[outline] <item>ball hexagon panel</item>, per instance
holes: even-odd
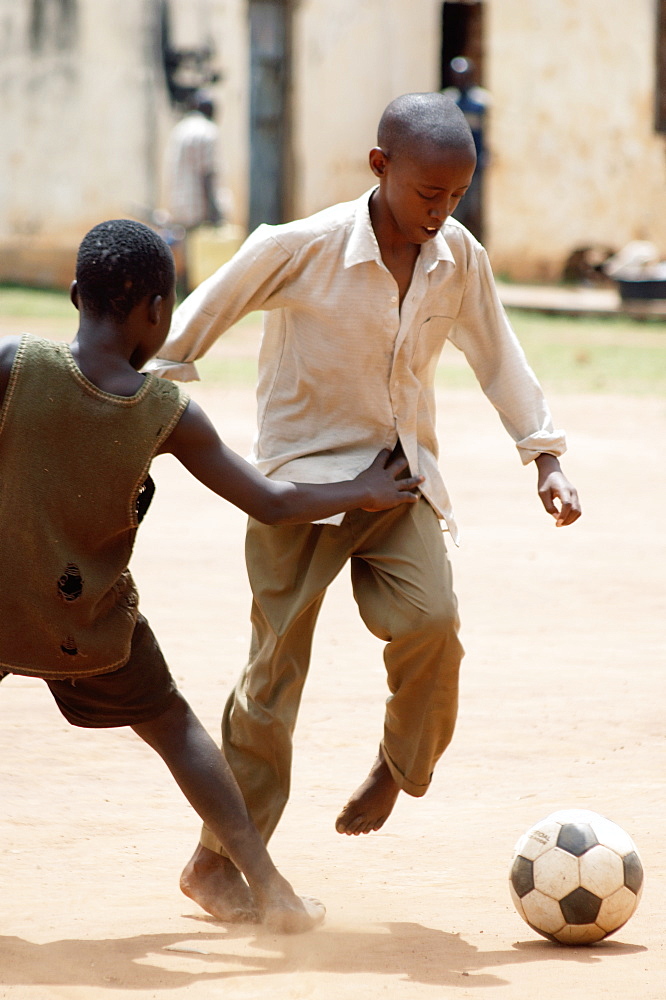
[[[627,854],[635,850],[635,846],[630,836],[621,827],[604,817],[599,816],[592,821],[591,825],[595,832],[598,842],[602,845],[617,852],[621,856]]]
[[[629,889],[624,886],[603,900],[595,922],[608,934],[618,930],[633,914],[638,904],[638,897]]]
[[[554,935],[566,925],[559,903],[550,897],[535,889],[521,900],[526,922],[541,933]]]
[[[579,869],[578,858],[556,847],[534,860],[534,883],[536,888],[546,895],[558,900],[574,890],[579,886]]]
[[[625,879],[623,860],[618,854],[606,847],[598,845],[588,851],[579,859],[580,881],[581,886],[603,898],[613,893],[624,885]]]
[[[536,825],[525,833],[518,841],[515,848],[515,854],[520,854],[525,858],[533,861],[542,854],[555,846],[562,825],[557,822],[545,822]]]
[[[563,929],[553,936],[562,943],[570,945],[585,945],[592,944],[601,940],[606,936],[606,932],[595,923],[584,925],[565,925]]]
[[[511,882],[509,884],[511,897],[514,905],[517,911],[520,916],[524,921],[528,922],[522,903],[522,898],[518,896]]]

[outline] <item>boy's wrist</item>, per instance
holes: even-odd
[[[556,456],[549,453],[541,453],[535,457],[535,462],[540,472],[549,471],[556,471],[560,470],[560,464],[559,460]]]

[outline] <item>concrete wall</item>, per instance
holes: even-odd
[[[598,244],[619,248],[632,239],[647,239],[656,243],[666,257],[666,164],[664,137],[654,132],[655,44],[655,0],[557,0],[493,0],[488,5],[487,32],[487,84],[493,96],[490,137],[492,164],[488,179],[488,242],[496,270],[520,279],[557,278],[571,249]]]
[[[487,175],[487,242],[496,271],[520,279],[558,278],[567,255],[576,247],[602,243],[619,248],[633,238],[653,240],[666,257],[666,162],[663,137],[654,133],[655,0],[529,0],[486,0],[484,82],[494,97],[490,125],[491,164]],[[0,280],[26,280],[21,267],[42,283],[51,283],[49,265],[65,247],[64,271],[69,275],[72,248],[88,227],[103,218],[125,214],[143,216],[164,204],[162,163],[166,137],[176,117],[168,102],[162,71],[155,53],[154,0],[0,0]],[[299,0],[294,7],[293,86],[293,215],[305,215],[335,201],[355,197],[373,182],[366,161],[382,107],[400,92],[434,89],[439,83],[441,0]],[[244,227],[247,220],[249,145],[249,41],[247,0],[171,0],[173,41],[180,48],[212,40],[224,79],[212,89],[221,109],[221,172],[235,199],[231,221]]]
[[[0,157],[0,235],[71,234],[111,213],[149,204],[154,175],[157,100],[154,65],[147,51],[146,4],[120,3],[115,0],[95,0],[94,4],[73,0],[69,4],[2,1],[0,77],[0,99],[2,106],[2,153]],[[36,10],[42,10],[42,29],[36,28]]]
[[[295,193],[296,215],[308,214],[335,202],[356,197],[375,182],[367,163],[368,150],[376,143],[376,127],[383,108],[398,94],[436,89],[439,83],[440,5],[436,0],[321,0],[302,0],[296,11],[294,55],[294,147],[297,181]]]
[[[159,75],[151,43],[149,2],[119,3],[115,0],[0,0],[0,99],[2,134],[0,157],[0,275],[3,280],[33,280],[37,284],[64,284],[71,278],[74,251],[82,233],[101,219],[122,214],[142,214],[154,198],[160,114],[164,113],[156,80]]]

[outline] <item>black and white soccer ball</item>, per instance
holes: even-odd
[[[531,928],[547,938],[570,945],[591,944],[615,932],[626,923],[636,910],[641,895],[644,877],[642,864],[635,845],[630,836],[618,825],[590,810],[572,809],[555,812],[533,826],[519,839],[514,850],[510,871],[510,892],[517,911]]]

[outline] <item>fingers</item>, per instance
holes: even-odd
[[[404,479],[396,480],[395,485],[399,491],[410,491],[419,487],[424,481],[425,476],[419,475],[410,477]]]
[[[397,504],[412,503],[417,502],[420,498],[420,494],[409,492],[401,492],[396,500]]]
[[[555,518],[557,527],[567,526],[573,523],[580,517],[582,512],[576,490],[572,488],[561,491],[557,489],[546,489],[540,494],[545,510]]]
[[[576,498],[576,500],[561,504],[560,510],[556,517],[556,527],[566,526],[572,524],[580,517],[582,512]]]
[[[408,467],[408,461],[403,455],[395,458],[390,462],[384,466],[395,478]]]

